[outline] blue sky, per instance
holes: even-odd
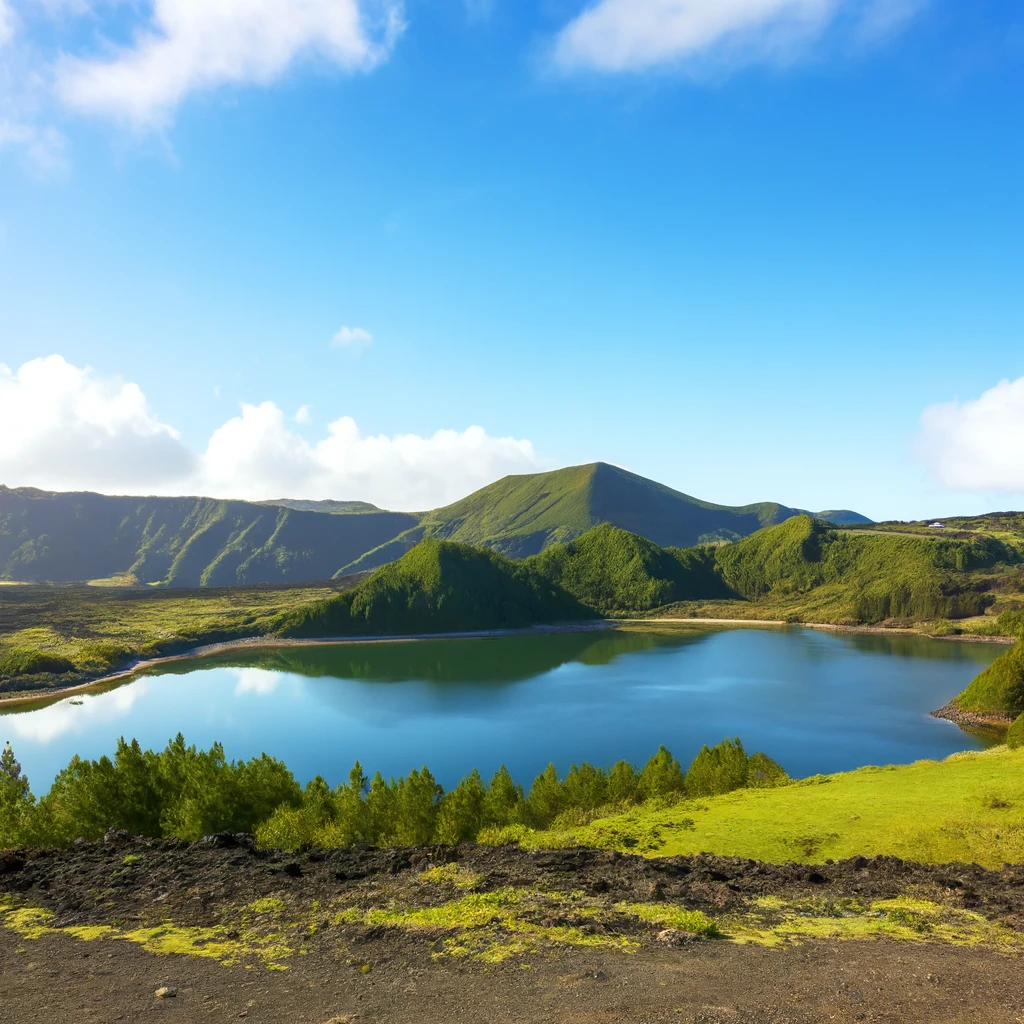
[[[479,0],[408,0],[403,4],[346,0],[157,0],[156,6],[96,0],[0,0],[0,360],[0,482],[109,490],[363,498],[406,509],[443,503],[502,474],[605,459],[709,500],[731,503],[770,499],[809,508],[852,507],[878,519],[1024,507],[1024,115],[1024,12],[1018,3],[875,0]]]

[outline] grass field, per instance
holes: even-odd
[[[742,790],[716,797],[684,801],[660,809],[648,804],[619,815],[576,827],[540,831],[520,830],[514,838],[529,847],[596,846],[660,856],[705,852],[777,862],[821,863],[828,859],[885,854],[925,862],[975,862],[990,868],[1024,860],[1024,749],[997,747],[984,752],[956,754],[942,762],[922,761],[908,766],[868,767],[847,773],[815,777],[778,789]]]
[[[65,686],[115,669],[131,657],[149,657],[174,653],[197,645],[264,633],[281,613],[330,597],[358,582],[361,577],[318,586],[272,586],[185,590],[162,590],[26,585],[5,588],[0,599],[0,677],[0,694]]]

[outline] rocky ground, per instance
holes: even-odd
[[[0,853],[0,1021],[6,1024],[41,1021],[124,1021],[411,1022],[784,1022],[853,1021],[1018,1023],[1024,1020],[1024,865],[993,873],[971,865],[923,866],[887,858],[857,859],[811,868],[703,856],[652,860],[592,849],[539,852],[473,846],[390,851],[354,850],[292,854],[255,850],[245,837],[215,836],[196,844],[157,842],[110,834],[104,842],[61,851],[28,850]]]

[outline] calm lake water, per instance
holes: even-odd
[[[178,731],[200,746],[223,741],[228,758],[247,758],[265,752],[283,759],[303,782],[319,772],[333,784],[344,779],[357,757],[366,770],[398,775],[426,763],[446,787],[477,766],[487,776],[504,763],[525,784],[551,760],[562,770],[584,759],[603,766],[623,757],[640,765],[664,742],[685,766],[703,743],[739,735],[749,750],[763,749],[797,777],[869,764],[904,763],[984,746],[983,741],[927,714],[948,701],[1005,649],[999,645],[930,640],[917,637],[839,634],[789,628],[701,631],[679,636],[610,632],[255,650],[180,663],[103,693],[82,694],[42,707],[13,708],[0,715],[0,740],[10,739],[38,794],[75,753],[92,758],[112,752],[119,735],[159,749]]]

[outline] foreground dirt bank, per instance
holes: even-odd
[[[882,857],[807,868],[704,856],[653,860],[592,850],[534,852],[477,847],[284,853],[253,850],[243,838],[215,837],[197,844],[150,843],[111,834],[106,842],[63,851],[18,851],[0,854],[0,1004],[5,1024],[58,1020],[341,1022],[613,1021],[754,1024],[813,1021],[1018,1022],[1024,1010],[1020,973],[1024,915],[1024,866],[994,872],[967,865],[923,866]]]

